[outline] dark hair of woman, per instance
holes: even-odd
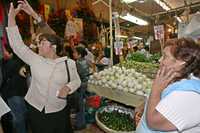
[[[85,48],[81,47],[77,47],[75,48],[78,53],[79,54],[80,54],[82,58],[86,56],[87,54],[87,50],[86,52]]]
[[[44,33],[45,34],[41,34],[39,37],[39,41],[44,40],[42,39],[46,39],[52,44],[50,45],[55,45],[56,47],[56,54],[59,56],[63,56],[63,51],[64,47],[63,49],[64,41],[61,37],[60,37],[56,35],[52,34]]]
[[[199,45],[193,40],[189,38],[183,38],[179,39],[174,39],[167,41],[164,47],[164,48],[170,46],[171,46],[171,53],[177,60],[181,60],[186,62],[186,64],[182,70],[181,73],[181,77],[179,78],[188,78],[191,73],[193,73],[194,76],[199,77],[200,77],[200,45]]]

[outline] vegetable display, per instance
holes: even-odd
[[[122,113],[118,111],[114,111],[110,112],[103,111],[103,112],[98,114],[99,120],[105,125],[109,128],[117,131],[133,131],[135,128],[133,121],[133,120],[129,114]]]
[[[153,79],[154,78],[157,71],[159,67],[159,65],[154,63],[153,65],[153,63],[145,62],[128,61],[125,61],[121,63],[117,66],[124,67],[127,69],[136,69],[134,70],[140,73],[143,73],[145,75],[149,78]]]
[[[116,89],[127,92],[132,93],[139,95],[146,96],[149,94],[151,88],[152,80],[145,75],[141,73],[136,72],[136,70],[134,69],[126,69],[125,67],[113,66],[113,67],[106,69],[98,73],[93,74],[95,75],[90,76],[89,83],[91,84],[98,85],[104,87]]]
[[[129,108],[123,107],[125,106],[111,105],[107,105],[109,106],[105,106],[98,109],[95,116],[96,122],[99,127],[104,131],[107,133],[135,133],[135,129],[136,127],[134,119],[134,110]]]
[[[158,63],[159,59],[160,59],[161,55],[160,53],[150,54],[148,52],[144,53],[140,52],[133,52],[135,53],[131,53],[127,58],[127,60],[141,62],[156,63]]]

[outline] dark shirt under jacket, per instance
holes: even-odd
[[[2,67],[3,72],[3,76],[4,80],[2,88],[2,92],[4,96],[4,97],[8,98],[14,96],[23,96],[23,98],[26,94],[28,89],[26,82],[26,78],[22,77],[19,73],[20,69],[25,65],[25,63],[17,57],[13,56],[12,58],[7,61],[3,63],[3,69]]]

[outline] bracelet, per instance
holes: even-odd
[[[33,21],[35,25],[36,24],[37,24],[41,22],[42,20],[42,18],[39,14],[38,18]]]

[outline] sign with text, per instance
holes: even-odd
[[[122,55],[123,54],[122,51],[123,45],[123,41],[116,41],[118,42],[114,42],[114,46],[116,55]]]
[[[154,31],[155,39],[158,40],[164,39],[164,25],[156,25],[158,26],[154,26]]]

